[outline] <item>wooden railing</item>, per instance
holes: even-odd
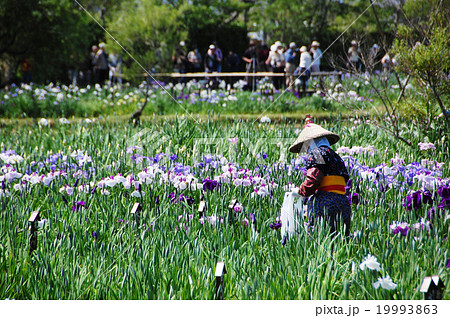
[[[150,72],[151,76],[157,77],[186,78],[193,78],[216,77],[285,77],[286,73],[261,72],[248,73],[246,72],[214,72],[210,73],[204,72],[200,72],[198,73],[151,73]],[[340,76],[342,75],[342,72],[312,72],[311,77]],[[148,74],[145,75],[148,76]]]
[[[210,73],[204,72],[200,72],[196,73],[146,73],[134,75],[134,77],[150,77],[154,79],[157,78],[170,78],[174,79],[185,78],[185,79],[190,78],[217,78],[258,77],[270,77],[268,78],[277,77],[285,77],[287,73],[261,72],[255,72],[251,73],[243,72],[214,72]],[[342,72],[312,72],[311,77],[319,77],[319,84],[322,89],[324,89],[324,83],[323,78],[333,76],[337,76],[340,83],[342,79]],[[307,89],[306,91],[302,91],[299,86],[293,86],[292,88],[303,95],[308,94],[314,93],[316,89]],[[271,94],[272,96],[274,92],[272,88]],[[299,75],[294,75],[296,79]],[[116,75],[119,77],[120,75]]]
[[[260,72],[249,73],[245,72],[214,72],[210,73],[204,72],[199,72],[197,73],[145,73],[133,75],[131,76],[136,77],[150,77],[148,76],[157,77],[184,78],[197,78],[214,77],[218,78],[225,77],[285,77],[286,73]],[[312,72],[310,77],[316,77],[337,76],[341,77],[342,72]],[[125,77],[121,74],[118,74],[117,77]]]

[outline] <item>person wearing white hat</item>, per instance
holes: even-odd
[[[284,55],[282,52],[282,46],[281,42],[277,41],[276,43],[271,46],[271,50],[267,59],[265,63],[271,66],[272,70],[272,72],[277,73],[284,73],[285,65],[285,60]],[[280,89],[282,85],[282,77],[277,77],[272,78],[275,89]]]
[[[329,131],[314,123],[309,118],[306,124],[296,141],[290,146],[289,151],[294,153],[307,152],[306,167],[306,180],[298,187],[298,194],[304,197],[309,197],[307,205],[307,212],[309,225],[313,227],[315,222],[322,218],[327,222],[333,234],[343,223],[345,228],[345,233],[348,237],[350,233],[351,211],[350,201],[346,194],[346,186],[349,179],[349,175],[343,160],[330,146],[336,143],[339,139],[338,135]]]
[[[313,41],[311,45],[311,48],[310,53],[312,57],[311,70],[311,72],[320,72],[320,61],[322,57],[322,52],[319,47],[320,46],[319,42],[315,41]]]
[[[351,46],[348,51],[348,57],[347,55],[348,61],[348,67],[352,70],[358,72],[360,71],[361,64],[361,60],[360,55],[361,57],[361,52],[359,48],[358,47],[358,43],[354,40],[351,41]]]
[[[296,44],[295,42],[291,42],[288,49],[285,54],[286,68],[285,66],[286,76],[286,86],[287,88],[291,87],[294,83],[295,78],[294,77],[294,73],[296,68],[297,60],[296,48]]]
[[[215,55],[216,46],[213,44],[211,44],[205,56],[204,62],[205,72],[209,73],[213,72],[217,72],[218,64],[219,63],[217,57],[216,53]]]
[[[194,44],[192,50],[188,53],[187,57],[189,64],[189,71],[194,72],[200,72],[202,68],[201,64],[202,60],[202,57],[198,49],[196,44]]]
[[[174,72],[177,73],[186,73],[188,66],[188,60],[186,54],[185,47],[185,43],[184,41],[180,41],[178,46],[175,50],[173,57],[172,55],[172,60],[174,64]],[[185,83],[185,78],[181,77],[179,81],[183,83],[184,81]]]
[[[308,81],[310,77],[310,70],[312,59],[310,54],[309,54],[306,46],[302,46],[300,49],[300,53],[301,53],[300,57],[299,70],[298,69],[300,84],[302,87],[303,92],[306,92],[307,84]]]
[[[97,83],[102,85],[108,78],[109,73],[108,64],[108,56],[105,50],[106,46],[107,45],[103,42],[102,42],[98,45],[98,49],[95,54],[93,62],[94,74],[94,78],[96,85]]]

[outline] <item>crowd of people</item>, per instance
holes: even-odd
[[[320,42],[314,41],[307,47],[306,45],[298,47],[296,43],[292,41],[287,48],[279,40],[270,46],[270,51],[267,45],[261,45],[257,40],[251,40],[249,47],[244,54],[243,59],[246,64],[246,72],[265,72],[270,71],[276,73],[285,73],[285,84],[287,88],[292,88],[296,82],[295,80],[298,76],[299,82],[305,89],[310,76],[311,72],[320,72],[320,62],[322,58],[322,53],[320,49]],[[273,84],[275,89],[280,89],[283,85],[283,77],[273,77]],[[251,89],[255,81],[249,78],[247,81]]]
[[[224,64],[228,72],[235,72],[239,71],[242,60],[245,64],[245,69],[247,73],[258,72],[263,72],[286,73],[286,86],[289,87],[293,85],[296,76],[300,76],[300,80],[305,86],[311,71],[316,72],[320,72],[320,62],[322,55],[319,42],[313,41],[309,49],[305,46],[298,48],[295,42],[291,42],[287,48],[279,41],[275,42],[270,48],[265,44],[253,39],[241,59],[235,52],[230,51],[224,56],[222,51],[218,46],[216,42],[212,43],[203,57],[196,46],[194,45],[191,51],[187,51],[185,42],[181,41],[176,49],[172,58],[174,66],[174,72],[185,73],[206,71],[206,73],[221,72]],[[273,84],[276,89],[280,89],[283,85],[284,77],[273,77]],[[250,89],[254,83],[254,78],[247,78],[248,86]]]
[[[117,83],[122,84],[122,79],[121,74],[122,58],[120,54],[109,52],[106,51],[106,43],[102,42],[97,45],[93,45],[85,60],[80,67],[79,72],[75,71],[75,67],[69,70],[69,80],[71,84],[84,86],[98,84],[102,85],[104,84],[113,85]]]
[[[225,56],[216,42],[212,42],[203,56],[195,44],[189,52],[184,41],[180,41],[172,56],[173,72],[182,74],[200,72],[212,73],[217,72],[222,72],[222,66],[228,72],[237,72],[244,69],[248,73],[270,72],[282,74],[284,76],[271,76],[274,89],[280,90],[283,86],[294,91],[297,86],[306,92],[311,73],[321,72],[321,61],[323,57],[319,42],[315,40],[309,45],[298,46],[295,42],[291,42],[287,46],[278,40],[269,47],[259,40],[251,39],[248,47],[241,57],[231,50]],[[69,72],[69,80],[73,85],[106,84],[113,85],[117,83],[122,84],[121,74],[122,58],[120,54],[106,52],[106,44],[102,42],[92,46],[91,50],[79,72]],[[357,41],[353,40],[346,56],[347,68],[354,72],[361,72],[368,61],[363,61],[361,51]],[[383,71],[389,72],[397,62],[387,54],[381,58],[379,45],[374,44],[366,58],[373,61],[381,61]],[[247,89],[255,89],[256,81],[256,76],[247,76]],[[187,78],[181,78],[181,82],[185,82]]]
[[[278,40],[269,47],[258,40],[252,38],[247,49],[241,58],[234,52],[230,50],[226,56],[214,41],[203,56],[195,45],[188,53],[184,40],[180,42],[172,58],[174,65],[174,72],[185,73],[206,71],[206,73],[221,72],[223,64],[228,72],[239,72],[243,61],[247,73],[267,72],[282,73],[285,76],[272,76],[273,85],[276,90],[284,87],[294,89],[297,84],[301,89],[306,90],[311,73],[321,72],[321,61],[323,57],[319,42],[315,40],[309,45],[298,46],[294,41],[287,46]],[[361,72],[366,64],[371,61],[364,61],[357,41],[353,40],[347,52],[346,61],[347,69],[353,72]],[[382,59],[379,55],[380,47],[375,43],[366,58],[372,61],[380,61],[384,71],[389,71],[395,63],[395,59],[391,59],[387,53]],[[246,77],[248,89],[252,89],[256,82],[256,78],[252,76]]]
[[[222,72],[222,67],[224,63],[230,72],[235,72],[239,71],[240,59],[237,54],[230,50],[224,58],[223,53],[216,42],[212,43],[208,48],[203,58],[196,45],[193,45],[192,50],[187,53],[185,42],[181,41],[176,49],[172,59],[174,66],[174,72],[185,73],[196,72],[200,72],[204,71],[208,73],[217,72]]]

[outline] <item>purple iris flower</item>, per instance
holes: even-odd
[[[98,237],[98,235],[96,231],[93,231],[92,233],[92,237],[95,239],[99,238]]]
[[[155,204],[159,204],[159,195],[157,195],[155,199]]]
[[[437,207],[437,211],[434,206],[428,211],[427,216],[429,220],[430,220],[437,217],[437,218],[441,217],[444,213],[444,209],[441,202],[441,204]],[[448,203],[450,207],[450,202],[448,202]]]
[[[450,197],[446,197],[448,198],[443,198],[441,202],[438,206],[438,208],[442,209],[446,208],[450,208]]]
[[[182,164],[177,164],[174,168],[174,172],[177,173],[182,173],[184,172],[184,168]]]
[[[422,197],[422,202],[428,204],[432,205],[433,204],[433,200],[431,192],[429,190],[425,190],[424,192],[423,190]]]
[[[94,187],[91,192],[91,194],[95,194],[94,193],[97,188],[97,186],[94,186]]]
[[[234,207],[233,206],[233,210],[238,213],[239,213],[243,211],[243,205],[238,202],[239,203],[236,203]]]
[[[346,184],[345,190],[346,189],[347,194],[349,194],[349,192],[347,192],[347,190],[350,190],[352,186],[352,181],[353,183],[352,179],[349,179]]]
[[[380,192],[382,193],[386,191],[386,187],[380,182],[379,181],[377,187]]]
[[[160,153],[156,155],[155,158],[156,162],[158,162],[162,159],[164,159],[162,158],[166,155],[164,153]]]
[[[84,208],[85,206],[85,201],[78,201],[72,206],[72,210],[75,211],[79,211],[80,208]]]
[[[353,181],[352,179],[348,179],[347,184],[346,186],[350,188],[352,187]]]
[[[218,183],[217,181],[212,179],[207,178],[202,181],[203,185],[203,190],[205,191],[209,190],[210,191],[214,190],[218,185]]]
[[[450,258],[448,258],[446,264],[446,268],[450,268]]]
[[[189,205],[191,205],[195,203],[195,200],[194,199],[187,196],[185,196],[182,194],[180,194],[179,200],[180,202],[184,201]]]
[[[267,154],[263,153],[262,152],[262,157],[264,160],[267,159]]]
[[[396,232],[395,230],[394,233],[395,234],[397,233],[400,232],[402,236],[406,236],[408,232],[411,229],[408,227],[404,228],[397,228]]]
[[[440,186],[438,189],[438,195],[443,198],[449,198],[450,196],[450,186]]]
[[[403,236],[406,236],[410,229],[409,225],[404,223],[403,224],[391,225],[390,227],[394,235],[398,233],[399,233]]]
[[[419,209],[422,205],[421,195],[421,191],[417,191],[409,195],[407,195],[404,201],[403,205],[406,209],[406,210],[410,211],[413,209]]]
[[[197,167],[204,168],[204,164],[205,163],[201,162],[197,164]]]
[[[126,152],[126,153],[131,154],[132,154],[136,151],[134,150],[140,150],[143,148],[139,146],[129,146],[131,147],[127,147]]]
[[[272,229],[277,230],[281,228],[282,227],[282,223],[272,222],[274,223],[269,224],[269,227]]]
[[[209,154],[207,154],[204,158],[205,163],[207,163],[207,164],[212,162],[213,158],[213,156]]]
[[[187,196],[185,196],[182,194],[177,198],[174,192],[171,192],[169,195],[169,200],[170,198],[171,202],[175,204],[175,203],[184,201],[189,205],[191,205],[196,202],[195,201],[194,199]]]
[[[423,203],[429,204],[433,204],[433,200],[431,192],[427,190],[423,190],[425,191],[416,191],[409,195],[407,195],[404,201],[403,206],[409,211],[413,209],[416,210],[420,208],[421,208]]]
[[[348,196],[349,198],[350,203],[353,204],[358,205],[360,201],[359,196],[359,194],[357,193],[350,193],[352,194]]]
[[[173,162],[174,161],[178,160],[178,156],[177,155],[174,155],[170,156],[170,158]]]

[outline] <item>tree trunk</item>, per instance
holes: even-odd
[[[444,116],[447,123],[448,124],[450,124],[450,120],[449,116],[441,99],[440,96],[436,90],[434,85],[430,85],[432,89],[434,95],[442,111]]]

